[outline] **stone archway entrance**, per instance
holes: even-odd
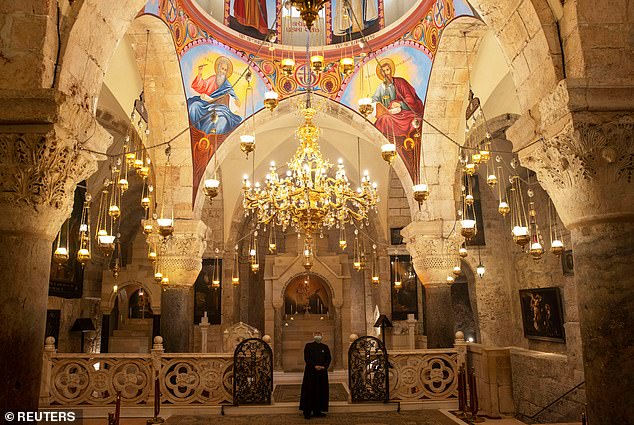
[[[313,332],[317,330],[322,331],[324,342],[332,347],[335,340],[335,331],[334,308],[332,302],[332,295],[328,284],[322,277],[312,274],[305,274],[294,277],[286,286],[283,296],[283,310],[282,342],[283,370],[287,372],[303,371],[304,367],[303,349],[306,343],[311,341]]]

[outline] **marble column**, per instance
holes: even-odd
[[[191,352],[190,334],[193,324],[193,313],[192,304],[190,301],[192,288],[188,286],[169,286],[162,291],[161,296],[161,335],[164,340],[165,351],[169,353],[176,353]]]
[[[334,345],[333,349],[334,355],[332,363],[334,369],[340,369],[344,367],[342,361],[343,357],[342,336],[342,305],[335,305],[334,330]]]
[[[630,111],[609,111],[614,104],[611,90],[600,88],[573,87],[562,83],[540,106],[542,121],[536,124],[533,117],[522,117],[508,134],[514,142],[527,143],[522,138],[532,133],[526,129],[537,126],[540,136],[533,136],[538,142],[523,152],[520,158],[522,164],[535,171],[540,183],[549,194],[563,223],[571,232],[576,287],[589,423],[596,425],[630,423],[632,415],[630,407],[634,396],[634,299],[633,295],[634,275],[630,270],[634,262],[634,179],[632,175],[632,159],[634,155],[634,103],[630,97]],[[587,105],[606,105],[600,112],[589,112]],[[584,108],[577,108],[576,101],[583,101]]]
[[[202,221],[181,219],[176,218],[174,226],[175,232],[162,247],[159,251],[159,270],[169,278],[169,284],[163,288],[161,299],[161,334],[166,352],[192,352],[193,316],[193,287],[202,267],[202,255],[206,246],[204,239],[206,226]]]
[[[87,177],[95,169],[96,163],[92,157],[76,149],[75,140],[70,137],[68,130],[51,123],[43,123],[39,125],[13,125],[7,128],[0,124],[0,173],[3,177],[0,183],[0,244],[2,251],[0,258],[1,279],[0,284],[0,322],[2,326],[0,337],[0,411],[36,411],[38,406],[40,383],[42,367],[52,243],[62,224],[71,212],[76,183]],[[20,99],[6,103],[19,110]],[[29,120],[28,116],[15,118]]]
[[[454,322],[451,298],[451,288],[447,283],[446,279],[455,264],[457,252],[462,239],[452,229],[454,223],[441,220],[433,221],[414,221],[401,231],[412,259],[417,276],[424,286],[425,294],[427,348],[445,348],[452,347],[454,339]]]
[[[282,338],[284,318],[284,306],[274,306],[274,368],[279,371],[283,370],[282,342]]]
[[[427,348],[448,348],[453,346],[454,338],[454,318],[452,306],[451,287],[445,282],[440,283],[430,283],[424,285],[425,295]]]

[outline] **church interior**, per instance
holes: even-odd
[[[0,413],[8,424],[25,412],[72,413],[88,424],[208,424],[226,418],[227,423],[300,423],[299,394],[305,363],[304,348],[318,330],[332,353],[328,423],[449,424],[453,423],[634,425],[634,332],[634,274],[628,272],[634,259],[634,2],[627,0],[130,0],[10,0],[0,3],[0,232],[2,277],[0,284]]]

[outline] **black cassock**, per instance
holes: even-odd
[[[301,396],[299,409],[308,414],[315,412],[324,412],[328,411],[329,390],[328,381],[328,370],[331,360],[331,356],[329,348],[326,344],[314,342],[306,343],[304,351],[305,367],[301,390]],[[314,366],[324,366],[325,370],[316,370]]]

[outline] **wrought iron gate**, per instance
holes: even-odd
[[[236,348],[234,352],[233,379],[233,399],[234,405],[243,404],[270,404],[273,387],[273,355],[270,346],[262,340],[257,338],[249,338],[241,342]]]
[[[352,343],[348,352],[348,361],[349,387],[351,394],[352,402],[373,401],[382,401],[386,400],[388,395],[386,383],[387,365],[387,354],[383,342],[376,338],[371,336],[365,336],[359,338]]]

